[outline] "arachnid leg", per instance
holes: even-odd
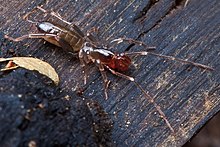
[[[143,46],[148,49],[150,50],[137,52],[124,53],[122,54],[129,55],[152,55],[162,58],[166,59],[180,62],[186,64],[194,65],[194,66],[207,70],[215,70],[212,67],[198,63],[191,61],[190,61],[183,59],[178,58],[171,56],[164,55],[155,53],[153,52],[148,52],[151,50],[156,48],[154,47],[149,47],[144,43],[140,41],[132,40],[134,39],[124,38],[119,38],[112,41],[113,42],[117,42],[118,44],[123,42],[126,41],[130,43],[139,44],[137,45]]]
[[[39,6],[38,6],[35,8],[43,12],[44,13],[48,14],[55,17],[60,20],[69,25],[73,24],[72,23],[65,20],[60,16],[61,15],[53,11],[51,11],[45,10],[45,9]]]
[[[144,47],[147,48],[148,51],[154,50],[157,48],[155,47],[150,47],[146,45],[146,44],[141,41],[139,41],[129,38],[117,38],[119,39],[115,39],[111,41],[111,43],[115,43],[119,44],[123,42],[133,43]]]
[[[151,55],[166,59],[180,62],[184,64],[187,64],[195,66],[206,70],[210,70],[211,71],[215,69],[211,67],[203,64],[198,63],[191,61],[186,60],[184,59],[178,58],[171,56],[164,55],[155,53],[154,52],[140,51],[141,52],[137,52],[123,53],[126,55],[145,55],[143,56],[147,55]]]
[[[80,64],[82,68],[84,76],[84,86],[87,82],[87,73],[86,64],[83,58],[83,55],[81,51],[79,54],[79,56]]]
[[[134,83],[143,93],[150,103],[152,103],[160,115],[167,125],[173,134],[174,132],[174,130],[167,118],[166,116],[160,108],[160,106],[156,104],[156,103],[152,97],[141,87],[141,85],[136,82],[134,78],[126,75],[119,72],[115,71],[107,66],[105,66],[111,73],[118,76],[126,79]]]
[[[190,0],[186,0],[184,6],[185,7],[186,7],[189,1]]]
[[[41,33],[37,34],[30,34],[24,35],[20,37],[16,38],[13,38],[7,35],[4,36],[5,38],[15,42],[18,42],[28,38],[38,38],[51,37],[55,37],[58,35],[52,34],[48,34]]]
[[[53,11],[48,11],[39,6],[36,7],[31,11],[27,13],[23,16],[23,19],[31,23],[36,23],[34,24],[39,23],[28,19],[29,16],[37,10],[39,10],[44,13],[47,14],[48,14],[55,17],[60,20],[63,21],[63,22],[69,24],[67,25],[73,24],[63,19],[62,18],[59,14]]]
[[[99,63],[98,62],[99,70],[101,73],[103,80],[104,84],[104,88],[105,98],[108,99],[108,94],[107,93],[108,87],[110,83],[110,82],[107,78],[107,76],[103,65]]]
[[[60,20],[69,25],[73,24],[72,23],[65,20],[57,13],[53,11],[50,11],[46,10],[39,6],[36,7],[36,8],[44,13],[48,14],[55,17]]]

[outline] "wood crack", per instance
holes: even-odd
[[[160,1],[158,0],[150,0],[148,4],[147,2],[147,4],[143,9],[140,13],[139,11],[139,15],[138,13],[136,18],[134,18],[133,22],[137,22],[142,19],[144,18],[145,20],[146,16],[146,15],[151,8],[158,2]]]

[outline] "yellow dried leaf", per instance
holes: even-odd
[[[58,75],[53,67],[49,64],[48,63],[36,58],[30,57],[13,57],[11,58],[0,58],[0,62],[9,61],[13,61],[17,66],[30,70],[35,70],[44,75],[48,77],[57,85],[59,83],[59,79]],[[6,69],[8,68],[4,69],[2,70],[8,70]]]

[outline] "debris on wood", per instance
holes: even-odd
[[[18,68],[19,67],[21,67],[30,70],[35,70],[44,75],[48,77],[57,85],[58,85],[59,81],[59,77],[57,73],[53,67],[49,64],[46,62],[36,58],[30,57],[13,57],[11,58],[0,58],[0,62],[2,62],[9,61],[5,68],[1,69],[0,70],[1,71],[6,71]]]

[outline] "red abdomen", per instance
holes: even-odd
[[[128,56],[122,55],[124,56],[119,56],[119,55],[117,56],[111,60],[112,61],[108,63],[108,66],[112,69],[116,70],[117,71],[127,71],[129,66],[130,66],[131,62],[131,60]]]

